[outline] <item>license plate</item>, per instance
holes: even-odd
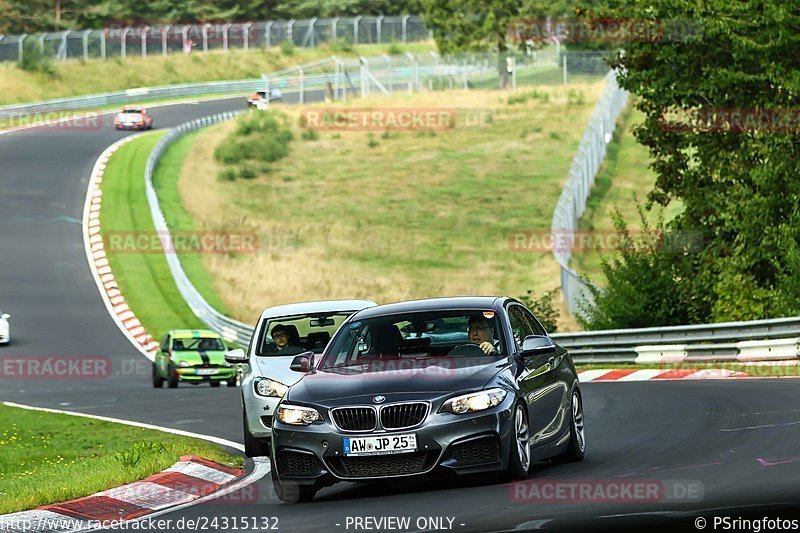
[[[200,369],[196,369],[196,375],[213,375],[217,374],[218,370],[214,368],[202,368]]]
[[[403,434],[401,435],[369,436],[370,437],[345,437],[343,440],[345,455],[374,455],[404,453],[416,451],[417,447],[416,434]]]

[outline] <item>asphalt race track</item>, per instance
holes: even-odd
[[[268,477],[234,495],[159,516],[172,519],[176,531],[179,519],[202,518],[210,530],[234,529],[233,518],[277,517],[278,531],[367,531],[354,525],[353,517],[410,517],[410,529],[480,531],[579,528],[589,530],[662,524],[693,530],[695,517],[760,515],[789,518],[800,499],[800,382],[796,380],[749,380],[612,383],[591,383],[583,386],[588,448],[584,463],[567,465],[536,464],[528,481],[543,491],[548,482],[583,481],[600,485],[655,482],[662,490],[648,501],[607,498],[603,501],[577,501],[551,494],[551,501],[530,500],[530,493],[510,485],[473,480],[443,480],[339,485],[320,491],[314,503],[289,505],[276,501]],[[12,345],[0,348],[0,356],[102,356],[111,358],[113,372],[106,378],[87,380],[0,380],[0,400],[71,410],[145,422],[242,441],[241,410],[237,389],[182,386],[177,389],[152,389],[149,378],[150,363],[131,346],[108,315],[87,266],[80,224],[88,178],[95,160],[108,145],[129,133],[113,131],[110,115],[105,115],[103,126],[95,129],[39,128],[0,135],[0,308],[12,314]],[[166,127],[209,114],[243,108],[245,98],[226,99],[153,108],[156,127]],[[220,518],[229,518],[225,529]]]

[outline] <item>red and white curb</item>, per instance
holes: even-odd
[[[137,482],[100,492],[93,495],[62,503],[42,506],[34,510],[14,513],[0,516],[0,532],[56,531],[60,532],[88,530],[143,517],[163,509],[191,503],[208,496],[216,496],[222,488],[230,484],[245,474],[243,470],[226,466],[195,456],[184,456],[170,468]]]
[[[149,359],[153,360],[159,345],[145,329],[127,304],[119,288],[108,261],[101,233],[100,219],[103,197],[101,186],[109,159],[119,148],[140,136],[141,133],[126,137],[112,144],[98,158],[91,173],[85,202],[82,225],[86,255],[91,271],[109,314],[122,332],[139,351]]]
[[[766,376],[761,372],[757,372],[753,376],[746,372],[715,368],[701,369],[681,369],[608,369],[578,370],[579,382],[602,382],[666,380],[702,380],[755,378],[796,378],[800,376],[789,375],[783,376],[778,375],[772,376]]]

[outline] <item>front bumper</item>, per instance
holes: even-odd
[[[407,430],[391,431],[378,431],[367,434],[343,432],[333,426],[324,413],[325,421],[301,427],[287,425],[275,420],[272,431],[272,459],[280,479],[290,479],[300,484],[324,485],[334,481],[360,481],[426,475],[438,472],[448,472],[462,475],[505,469],[513,436],[513,402],[507,399],[501,405],[486,412],[469,415],[433,413],[421,426]],[[407,434],[415,433],[417,437],[417,451],[397,454],[362,456],[344,456],[343,437]]]
[[[142,123],[143,124],[125,124],[119,123],[121,124],[115,124],[115,128],[119,130],[142,130],[146,128],[146,124]]]
[[[253,437],[261,439],[268,439],[272,437],[272,423],[275,412],[281,398],[275,397],[267,397],[256,394],[253,389],[252,380],[246,380],[242,385],[242,392],[245,412],[247,420],[248,430]]]
[[[180,380],[188,382],[197,381],[195,382],[210,381],[228,381],[236,378],[236,374],[235,369],[226,367],[222,368],[215,368],[216,372],[214,374],[206,375],[198,375],[196,371],[201,369],[190,367],[180,367],[176,369]]]

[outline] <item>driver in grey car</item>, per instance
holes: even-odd
[[[498,353],[499,342],[493,338],[494,330],[490,320],[480,315],[474,315],[469,319],[468,326],[468,333],[470,342],[477,345],[483,350],[486,355],[493,355]]]

